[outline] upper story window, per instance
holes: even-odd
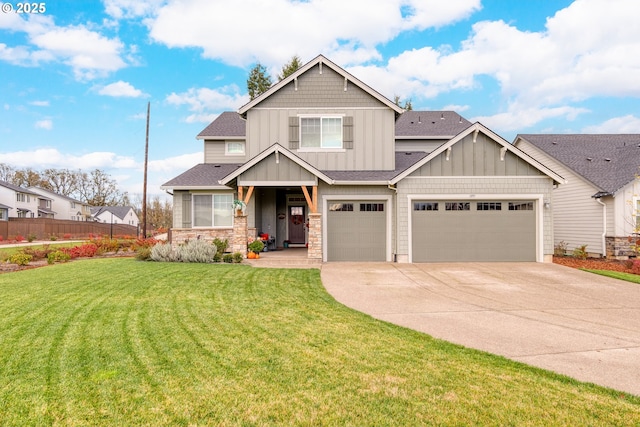
[[[30,201],[30,196],[24,193],[16,193],[18,203],[19,202],[25,202],[29,203]]]
[[[339,149],[343,148],[343,140],[342,117],[300,117],[300,148]]]
[[[226,142],[225,145],[225,155],[244,155],[245,153],[245,142],[233,141],[231,142]]]

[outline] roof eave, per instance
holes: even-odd
[[[198,140],[246,140],[246,135],[244,136],[223,136],[203,135],[199,135],[195,137]]]

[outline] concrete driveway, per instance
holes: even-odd
[[[608,278],[553,264],[543,263],[446,263],[424,264],[368,263],[324,263],[321,270],[322,281],[329,293],[341,303],[379,319],[427,333],[431,336],[564,374],[582,381],[591,382],[640,396],[640,285]]]

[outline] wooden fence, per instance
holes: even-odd
[[[79,239],[88,238],[90,234],[102,236],[120,236],[125,235],[134,236],[138,236],[138,227],[124,224],[113,224],[93,222],[86,222],[67,220],[59,220],[47,218],[9,218],[9,221],[0,221],[0,236],[5,240],[12,240],[19,236],[27,239],[31,236],[38,240],[47,240],[69,238],[77,238]]]

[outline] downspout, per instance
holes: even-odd
[[[602,251],[602,255],[605,259],[607,257],[606,244],[606,237],[607,217],[606,204],[601,201],[600,197],[595,198],[595,200],[603,206],[603,230],[601,238]]]
[[[389,183],[387,188],[394,191],[393,196],[393,203],[395,210],[395,221],[394,221],[396,225],[395,230],[396,231],[394,241],[394,250],[392,254],[392,262],[397,262],[397,247],[398,249],[397,222],[398,211],[397,204],[397,196],[398,190],[395,184],[391,184]]]

